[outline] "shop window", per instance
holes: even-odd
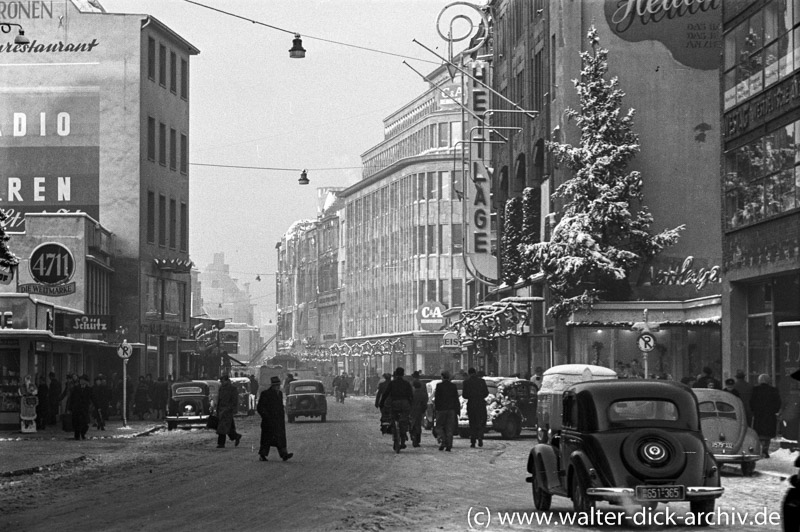
[[[2,372],[0,375],[0,412],[20,412],[20,405],[19,386],[21,382],[20,369],[19,363],[20,355],[18,349],[0,349],[0,368]]]

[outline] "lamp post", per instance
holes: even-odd
[[[4,22],[0,22],[0,32],[6,34],[10,33],[13,27],[19,27],[18,33],[14,39],[14,43],[20,45],[26,45],[30,43],[30,40],[24,35],[24,31],[21,25],[17,23]]]

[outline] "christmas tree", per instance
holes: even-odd
[[[0,268],[9,269],[18,264],[19,260],[10,250],[8,246],[8,242],[10,238],[5,231],[5,222],[8,218],[7,214],[0,209]]]
[[[522,256],[543,272],[553,299],[548,313],[555,317],[565,317],[575,311],[590,308],[598,300],[624,300],[630,296],[630,286],[626,278],[633,268],[676,242],[683,226],[653,235],[649,232],[652,216],[643,204],[642,177],[639,172],[626,170],[627,165],[639,150],[638,136],[633,132],[633,108],[623,114],[621,108],[624,93],[619,89],[617,77],[606,80],[608,51],[599,47],[598,31],[593,27],[587,32],[591,51],[581,52],[582,64],[581,78],[573,81],[580,100],[581,110],[567,109],[566,116],[582,130],[578,146],[549,141],[548,146],[555,158],[573,171],[573,177],[561,184],[554,193],[554,198],[562,198],[563,205],[549,241],[521,246]]]

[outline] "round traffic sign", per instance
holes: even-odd
[[[123,359],[129,359],[132,354],[132,348],[128,342],[124,341],[120,346],[117,351],[119,357]]]
[[[653,350],[656,344],[656,338],[651,334],[646,332],[639,335],[637,339],[637,344],[640,351],[645,352],[649,352]]]

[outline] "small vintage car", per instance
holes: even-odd
[[[701,427],[708,448],[713,454],[718,464],[740,464],[742,472],[745,476],[751,476],[755,469],[756,463],[762,456],[761,446],[757,433],[746,424],[744,406],[740,398],[725,390],[702,388],[694,388],[693,391],[698,398]]]
[[[698,520],[701,512],[713,513],[715,501],[724,491],[720,484],[719,468],[712,454],[706,447],[701,430],[697,399],[690,388],[682,384],[663,380],[602,380],[573,384],[563,392],[560,428],[552,432],[548,443],[537,443],[530,452],[527,464],[535,508],[541,511],[549,510],[553,494],[571,498],[576,512],[591,513],[597,501],[654,508],[660,502],[689,502],[691,511]]]
[[[211,394],[211,389],[206,381],[172,382],[171,389],[171,396],[169,400],[166,415],[167,429],[172,430],[179,426],[206,426],[209,416],[214,410],[214,404]]]
[[[537,389],[535,384],[529,380],[516,378],[502,377],[484,377],[489,393],[486,399],[487,417],[486,431],[497,431],[504,440],[519,437],[523,428],[535,429],[537,425],[536,419],[537,403]],[[469,438],[469,420],[467,414],[467,402],[462,396],[461,401],[461,409],[458,420],[458,433],[461,438]]]
[[[323,423],[326,421],[327,409],[327,401],[325,389],[322,381],[309,379],[293,380],[289,385],[288,394],[286,398],[286,409],[287,419],[289,423],[293,423],[297,417],[319,417]]]

